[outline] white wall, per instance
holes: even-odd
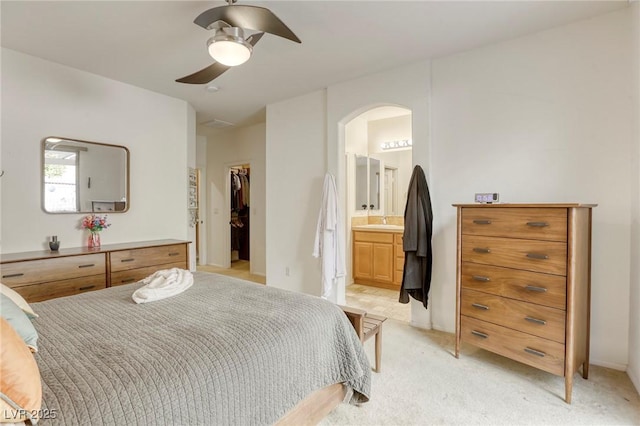
[[[635,142],[632,147],[631,206],[631,251],[630,255],[631,261],[630,303],[629,332],[629,363],[627,371],[636,388],[640,393],[640,263],[636,260],[640,259],[640,123],[636,118],[633,138]],[[635,104],[634,109],[637,113],[640,109],[640,55],[636,54],[640,51],[640,3],[636,2],[632,4],[633,20],[633,39],[635,43],[632,51],[637,53],[633,55],[634,61],[633,75],[635,76],[633,91]]]
[[[432,121],[433,125],[432,174],[436,183],[434,193],[434,217],[439,218],[436,237],[439,241],[434,293],[434,325],[445,330],[454,331],[456,212],[451,203],[472,201],[474,192],[500,192],[502,202],[583,202],[600,204],[593,212],[593,247],[591,337],[591,362],[624,370],[628,361],[631,206],[629,197],[632,179],[638,176],[631,171],[633,133],[630,123],[637,122],[638,110],[629,95],[634,81],[630,59],[639,52],[633,49],[629,10],[622,11],[433,61],[432,78]]]
[[[208,264],[229,268],[230,256],[230,205],[228,200],[230,184],[228,170],[229,166],[250,163],[250,268],[252,273],[259,275],[266,275],[265,237],[265,202],[266,198],[265,179],[265,123],[230,130],[215,132],[205,127],[198,127],[199,134],[207,137],[207,163],[206,184],[207,192],[208,242],[207,246]]]
[[[267,170],[266,178],[267,186],[267,285],[317,295],[321,295],[321,276],[319,260],[312,257],[318,214],[321,204],[324,175],[326,171],[326,91],[319,91],[267,106],[266,158]]]
[[[57,235],[63,248],[86,245],[87,234],[78,228],[82,214],[45,214],[41,206],[41,141],[45,136],[55,135],[84,140],[122,145],[129,148],[131,156],[131,204],[128,213],[108,215],[112,226],[101,234],[103,244],[170,238],[188,239],[187,208],[187,152],[190,130],[196,127],[187,102],[2,48],[2,131],[2,169],[6,172],[0,181],[2,188],[2,253],[45,249],[48,236]]]

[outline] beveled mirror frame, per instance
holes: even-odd
[[[89,141],[58,136],[48,136],[42,139],[41,146],[41,207],[44,212],[50,214],[77,214],[98,213],[102,214],[123,213],[129,210],[131,201],[130,182],[130,153],[127,147],[120,145]],[[57,211],[53,211],[47,210],[46,193],[46,159],[45,155],[47,150],[47,143],[60,143],[62,142],[69,142],[75,147],[77,152],[87,151],[89,147],[85,147],[84,144],[92,146],[122,149],[124,153],[124,157],[125,163],[122,177],[126,180],[124,186],[125,193],[124,208],[116,210],[116,203],[123,203],[122,199],[116,200],[98,200],[92,201],[92,209],[83,209],[81,206],[74,211],[69,210]],[[114,207],[112,210],[97,208],[96,203],[107,203],[113,203]],[[76,185],[80,184],[79,170],[76,170]],[[77,206],[82,200],[76,200]]]

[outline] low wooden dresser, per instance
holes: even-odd
[[[104,245],[99,248],[75,248],[65,249],[58,252],[40,251],[4,254],[0,255],[0,274],[3,283],[18,292],[29,302],[34,302],[96,290],[112,286],[135,282],[158,270],[176,267],[184,269],[189,269],[188,252],[188,242],[177,240],[159,240],[140,242]]]
[[[597,205],[568,203],[564,204],[457,204],[457,280],[456,341],[455,356],[459,357],[461,342],[468,343],[565,378],[565,401],[570,404],[574,374],[581,366],[584,379],[588,377],[589,357],[591,242],[592,208]]]

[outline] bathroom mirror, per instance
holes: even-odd
[[[380,210],[380,176],[381,164],[380,160],[366,156],[355,154],[355,209],[364,211],[367,210]]]
[[[368,198],[368,157],[365,156],[355,155],[355,210],[367,210],[369,205]]]
[[[115,213],[127,211],[130,203],[129,190],[129,150],[123,146],[56,137],[46,137],[42,143],[42,203],[44,211],[50,213]]]
[[[369,210],[380,210],[380,160],[370,157],[369,158]]]

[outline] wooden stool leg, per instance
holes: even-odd
[[[379,373],[381,368],[381,341],[382,327],[379,327],[379,328],[375,336],[375,370],[378,374]]]

